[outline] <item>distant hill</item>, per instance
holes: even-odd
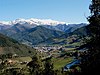
[[[81,23],[79,24],[67,24],[69,25],[63,24],[59,24],[55,26],[48,25],[44,25],[44,27],[51,29],[62,31],[68,33],[72,32],[77,29],[88,25],[85,23]]]
[[[91,35],[91,34],[89,30],[89,26],[85,26],[80,28],[79,28],[71,33],[69,34],[71,35],[76,34],[74,35],[78,35],[82,37]]]
[[[73,38],[75,42],[79,41],[80,39],[80,37],[84,37],[88,35],[89,33],[90,35],[88,28],[88,26],[84,26],[84,28],[82,25],[82,27],[75,30],[73,32],[67,33],[60,31],[50,29],[46,28],[43,26],[37,26],[33,28],[29,29],[31,28],[27,29],[29,28],[26,29],[25,27],[21,27],[23,28],[21,29],[19,24],[12,27],[16,29],[13,30],[20,28],[14,35],[14,33],[9,37],[11,37],[19,41],[20,42],[21,42],[27,45],[41,45],[39,44],[46,45],[50,44],[48,45],[52,44],[51,45],[55,44],[64,45],[62,44],[67,44],[72,42],[72,40]]]
[[[6,29],[2,29],[0,32],[8,36],[10,36],[17,33],[28,30],[32,27],[28,25],[30,24],[24,23],[26,24],[22,25],[18,23],[16,24],[15,25],[10,27]]]
[[[8,25],[0,25],[0,30],[4,30],[10,28],[12,26]]]
[[[8,54],[9,53],[16,54],[20,56],[26,56],[33,55],[35,52],[36,51],[32,48],[25,45],[19,43],[13,39],[10,38],[1,34],[0,35],[0,54]],[[31,53],[30,54],[30,52],[31,52]]]
[[[44,41],[39,44],[50,44],[48,45],[52,44],[50,45],[56,44],[60,45],[69,44],[81,41],[82,38],[88,36],[92,35],[90,34],[88,26],[84,26],[84,27],[79,28],[70,33],[66,33],[60,36],[61,37],[54,38],[50,38],[45,41]]]
[[[25,31],[15,34],[12,36],[11,37],[19,41],[27,44],[27,42],[33,44],[34,45],[46,40],[50,38],[53,38],[61,36],[61,35],[65,33],[60,31],[54,30],[53,30],[46,28],[42,26],[37,26],[37,27],[30,29],[26,31]]]

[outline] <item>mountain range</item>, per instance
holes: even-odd
[[[65,33],[60,31],[48,29],[44,27],[40,26],[36,26],[38,27],[32,28],[31,29],[21,32],[17,33],[12,35],[11,37],[19,41],[24,42],[29,42],[35,45],[36,44],[37,44],[50,38],[58,37],[62,35],[63,34]]]
[[[88,26],[84,26],[75,30],[74,31],[69,33],[65,33],[58,37],[52,38],[50,38],[38,44],[44,44],[47,45],[45,44],[50,45],[61,45],[72,44],[73,43],[80,42],[82,38],[86,37],[90,37],[91,35],[91,34],[89,30],[89,26],[87,25]]]
[[[76,30],[81,28],[85,26],[86,26],[88,25],[84,23],[78,24],[68,24],[64,22],[61,22],[48,19],[44,20],[45,19],[32,19],[34,18],[29,19],[25,20],[27,19],[17,19],[13,21],[6,22],[2,21],[4,22],[0,22],[0,33],[1,33],[10,37],[22,43],[30,45],[29,44],[35,45],[45,41],[49,39],[49,43],[50,41],[50,39],[55,38],[59,38],[63,36],[67,36],[66,37],[71,33],[71,34]],[[80,31],[79,32],[80,34]]]
[[[33,28],[37,26],[43,26],[47,28],[61,31],[68,32],[66,31],[70,32],[71,30],[71,32],[78,28],[88,25],[86,23],[74,24],[68,24],[65,22],[61,22],[49,19],[36,19],[32,18],[30,19],[17,19],[13,21],[5,21],[7,22],[3,21],[0,21],[0,30],[2,30],[4,29],[4,28],[2,29],[2,25],[3,27],[4,25],[6,30],[7,29],[9,28],[17,25],[18,26],[22,26],[28,28]],[[6,28],[6,27],[7,27],[8,28]]]

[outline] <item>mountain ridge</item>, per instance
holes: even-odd
[[[0,25],[4,24],[7,25],[13,25],[18,23],[21,24],[27,23],[31,25],[33,24],[38,25],[52,25],[63,24],[67,24],[64,22],[57,21],[50,19],[34,19],[36,18],[24,19],[20,18],[12,21],[0,21]]]
[[[41,26],[37,26],[37,27],[29,29],[30,30],[22,32],[12,35],[11,37],[22,42],[23,42],[27,41],[33,43],[31,44],[36,44],[45,40],[49,38],[58,37],[63,34],[65,33],[60,31],[44,28],[46,27]]]
[[[62,31],[68,33],[69,33],[77,29],[78,28],[88,25],[86,23],[74,24],[68,24],[65,22],[61,22],[49,19],[36,19],[32,18],[30,19],[17,19],[13,21],[3,22],[5,21],[1,22],[3,21],[0,21],[0,32],[9,36],[9,35],[13,35],[11,34],[16,33],[20,31],[25,31],[23,30],[27,29],[25,30],[30,29],[38,26],[42,26],[47,28],[50,29]]]
[[[73,43],[81,41],[82,38],[86,37],[90,37],[91,34],[89,30],[89,26],[86,26],[79,28],[70,33],[66,33],[60,36],[61,37],[54,38],[50,38],[45,41],[44,41],[38,44],[42,45],[40,44],[49,45],[56,45],[54,44],[62,45],[70,43]],[[70,42],[68,41],[71,40]]]

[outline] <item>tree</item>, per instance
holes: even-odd
[[[92,0],[92,5],[91,3],[89,9],[91,10],[91,14],[92,16],[95,15],[96,16],[100,14],[100,0]]]
[[[84,47],[88,49],[87,54],[84,54],[82,57],[82,61],[83,59],[81,66],[82,70],[84,74],[92,74],[90,73],[95,74],[99,73],[98,67],[99,69],[100,67],[100,0],[92,0],[89,9],[90,7],[91,14],[88,18],[88,20],[90,24],[88,26],[89,30],[91,33],[91,39],[87,42],[86,43],[83,47],[84,49]]]
[[[41,61],[38,56],[39,55],[35,55],[32,57],[32,61],[31,61],[26,65],[29,66],[30,74],[33,75],[41,75],[41,70],[42,68]]]
[[[47,58],[45,60],[44,69],[45,67],[44,71],[44,75],[54,75],[53,66],[53,64],[51,60],[51,57]]]

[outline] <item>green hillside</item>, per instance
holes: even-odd
[[[26,31],[18,33],[12,36],[11,37],[21,42],[25,42],[23,43],[29,42],[33,44],[34,45],[35,43],[35,45],[50,38],[58,37],[62,35],[63,33],[64,35],[64,32],[53,30],[40,26],[36,27]]]
[[[90,32],[89,31],[88,26],[84,26],[84,27],[79,28],[76,30],[70,33],[66,33],[60,36],[61,37],[50,38],[38,44],[44,44],[49,45],[47,44],[52,45],[61,45],[74,46],[79,46],[80,42],[82,38],[90,36]]]
[[[10,54],[8,53],[16,54],[20,56],[24,56],[33,55],[33,53],[36,51],[34,49],[22,44],[21,44],[14,40],[8,37],[1,34],[0,35],[0,54]]]

